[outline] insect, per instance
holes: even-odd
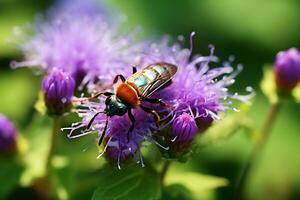
[[[135,123],[135,119],[132,113],[132,109],[140,108],[146,112],[152,114],[156,122],[157,126],[159,126],[160,117],[156,111],[142,105],[142,102],[145,101],[150,103],[157,104],[167,107],[172,108],[172,106],[157,98],[149,98],[155,92],[171,83],[173,77],[177,71],[177,66],[163,62],[152,64],[139,71],[133,65],[133,74],[126,80],[124,76],[120,74],[114,77],[113,84],[117,83],[120,78],[122,82],[117,85],[114,90],[114,93],[108,92],[101,92],[90,98],[91,99],[95,99],[101,95],[103,95],[107,97],[105,101],[106,106],[104,110],[96,113],[91,119],[88,124],[87,129],[90,129],[91,126],[96,117],[101,113],[105,113],[107,116],[105,126],[102,134],[99,140],[99,145],[101,145],[103,139],[107,129],[108,123],[108,118],[114,116],[114,115],[121,116],[125,115],[127,113],[131,123],[128,134],[133,131]]]

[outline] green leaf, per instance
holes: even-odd
[[[268,66],[264,67],[264,75],[263,80],[262,80],[260,85],[261,89],[264,94],[269,100],[272,103],[277,103],[279,100],[278,93],[277,95],[276,87],[274,71],[273,71],[271,66]]]
[[[229,184],[228,179],[208,175],[204,175],[199,173],[191,172],[186,172],[182,171],[181,173],[176,172],[178,173],[172,173],[171,175],[167,176],[165,181],[165,185],[169,187],[172,187],[173,189],[168,188],[170,192],[174,193],[170,196],[176,196],[176,193],[173,191],[174,187],[178,188],[181,184],[180,190],[182,191],[186,190],[189,191],[190,195],[186,196],[185,194],[183,199],[192,199],[196,200],[203,199],[209,199],[214,195],[215,189],[226,186]],[[177,191],[179,196],[183,196],[181,192]]]
[[[123,169],[119,170],[111,166],[107,166],[100,170],[98,187],[96,190],[92,198],[94,200],[142,200],[149,200],[160,199],[161,195],[160,178],[159,174],[155,171],[149,167],[143,168],[137,165],[127,167]]]
[[[194,196],[193,196],[192,192],[183,185],[179,184],[172,184],[163,188],[163,198],[161,199],[176,200],[194,200]]]
[[[195,149],[205,147],[213,144],[217,144],[224,141],[229,138],[240,130],[245,130],[247,134],[251,134],[250,137],[254,133],[251,120],[247,117],[247,113],[249,109],[248,105],[242,104],[240,108],[239,107],[239,112],[233,113],[232,114],[227,116],[223,119],[214,123],[206,132],[201,135],[196,139],[196,144],[194,145]]]

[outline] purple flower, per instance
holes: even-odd
[[[64,113],[69,111],[72,105],[72,102],[71,102],[73,95],[75,87],[75,82],[73,78],[71,76],[59,69],[54,68],[43,80],[42,83],[42,88],[44,95],[44,99],[48,114],[53,115],[60,115]]]
[[[153,98],[159,98],[176,108],[174,110],[145,103],[146,106],[150,106],[160,114],[162,120],[163,126],[158,129],[154,121],[153,116],[146,113],[140,109],[134,109],[134,115],[136,122],[134,130],[127,136],[128,131],[131,123],[126,113],[124,116],[115,116],[109,119],[108,129],[105,138],[105,146],[103,152],[113,160],[120,162],[124,161],[133,156],[138,162],[142,163],[142,158],[139,149],[143,141],[147,140],[158,145],[167,152],[170,147],[179,151],[186,151],[186,149],[191,143],[196,134],[205,130],[211,125],[214,120],[219,119],[218,113],[230,109],[234,109],[231,105],[231,100],[246,101],[253,96],[253,92],[245,96],[229,93],[227,87],[233,84],[235,76],[241,71],[240,66],[235,72],[228,62],[218,67],[210,68],[210,64],[218,60],[213,54],[215,49],[211,48],[211,55],[207,56],[196,55],[194,58],[190,59],[191,50],[181,48],[179,44],[170,45],[168,40],[164,39],[161,43],[144,44],[144,52],[138,56],[141,68],[157,62],[167,62],[178,66],[178,70],[171,85],[160,91],[158,91],[151,96]],[[91,129],[82,131],[78,136],[75,131],[86,127],[95,114],[100,111],[104,111],[105,107],[104,99],[100,98],[98,102],[94,101],[82,101],[77,111],[82,118],[81,122],[74,124],[71,128],[70,137],[73,138],[92,133],[97,133],[101,136],[104,126],[106,118],[105,114],[99,114],[91,125]],[[173,131],[166,134],[162,129],[168,127]]]
[[[198,132],[198,128],[196,122],[193,117],[190,114],[184,113],[183,114],[179,116],[173,121],[172,126],[171,135],[172,139],[174,142],[173,146],[178,150],[175,151],[183,151],[187,149],[190,145]]]
[[[129,133],[128,131],[131,124],[127,114],[123,116],[114,116],[109,119],[108,124],[108,128],[105,136],[104,143],[104,147],[103,151],[99,154],[97,158],[99,158],[103,155],[105,155],[112,161],[117,163],[120,169],[120,164],[133,157],[138,164],[139,162],[142,166],[144,165],[141,153],[139,148],[141,143],[146,139],[151,142],[157,144],[157,143],[153,138],[152,140],[152,135],[157,129],[155,122],[152,115],[141,110],[137,109],[133,111],[136,122],[135,127],[133,131]],[[90,130],[84,130],[89,123],[92,117],[99,111],[103,111],[105,107],[104,103],[101,98],[99,102],[83,101],[77,109],[77,113],[82,117],[82,121],[77,123],[72,124],[72,127],[68,128],[64,128],[63,130],[70,130],[68,137],[71,138],[77,138],[89,134],[94,133],[98,133],[98,136],[101,137],[105,124],[107,116],[104,114],[99,114],[95,119]],[[79,134],[75,131],[82,130]]]
[[[275,70],[276,82],[278,90],[283,91],[290,91],[296,86],[300,79],[300,52],[295,48],[288,49],[290,50],[279,52],[277,55],[275,63]]]
[[[35,31],[35,36],[26,38],[20,47],[25,56],[25,61],[21,62],[12,62],[12,67],[35,67],[44,72],[49,72],[54,68],[58,68],[72,75],[78,85],[83,86],[90,82],[92,83],[100,81],[104,83],[111,80],[114,75],[124,71],[124,68],[128,68],[135,63],[135,52],[139,50],[139,46],[134,44],[131,39],[136,33],[132,33],[125,35],[121,35],[117,24],[109,25],[101,13],[91,15],[89,12],[86,14],[78,8],[78,12],[73,12],[77,9],[72,9],[72,12],[60,10],[60,13],[56,14],[54,8],[52,16],[45,20],[41,20],[36,24]]]
[[[168,87],[156,93],[153,97],[159,98],[172,105],[175,106],[175,110],[170,113],[172,117],[170,124],[185,113],[186,113],[193,117],[198,126],[199,132],[202,132],[208,128],[214,120],[218,120],[220,118],[217,113],[230,109],[236,109],[231,106],[232,100],[236,100],[246,102],[254,95],[250,87],[246,88],[252,93],[248,95],[243,96],[236,93],[233,94],[229,93],[227,88],[235,82],[234,79],[242,69],[240,65],[235,72],[230,63],[226,62],[219,66],[211,68],[210,65],[217,62],[219,60],[214,55],[214,48],[211,46],[211,54],[208,56],[197,55],[190,59],[191,50],[185,49],[181,49],[178,44],[170,45],[168,39],[164,39],[160,44],[153,44],[146,50],[141,58],[143,65],[145,66],[149,64],[162,61],[171,63],[178,66],[178,71],[173,80],[173,83]],[[177,123],[173,123],[172,127]]]
[[[16,143],[17,138],[17,135],[16,130],[12,122],[7,118],[4,115],[0,114],[0,153],[10,153],[16,151],[17,147],[17,141]]]
[[[152,142],[151,137],[152,131],[156,130],[156,126],[152,116],[140,110],[137,110],[133,113],[136,119],[136,123],[135,128],[132,132],[128,133],[130,126],[130,121],[127,115],[121,117],[119,116],[115,116],[111,119],[109,127],[106,138],[107,138],[106,148],[105,154],[113,161],[117,162],[118,166],[125,161],[132,157],[139,163],[143,166],[144,165],[141,153],[139,147],[142,141],[149,138]]]

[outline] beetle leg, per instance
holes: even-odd
[[[133,114],[132,115],[132,111],[130,108],[128,111],[128,116],[131,122],[131,125],[128,131],[127,135],[128,143],[130,139],[130,133],[134,130],[135,124],[135,118]]]
[[[130,108],[128,111],[128,115],[131,122],[131,125],[129,129],[129,132],[132,132],[134,128],[135,124],[135,118],[133,114],[132,115],[132,111]]]
[[[134,75],[137,71],[137,67],[138,66],[134,65],[132,67],[132,72]]]
[[[103,111],[101,111],[94,114],[94,115],[90,120],[87,126],[87,130],[91,128],[90,127],[92,126],[92,124],[98,115],[102,113],[106,113]]]
[[[74,97],[72,101],[75,103],[85,101],[93,100],[97,100],[98,97],[102,95],[107,96],[105,97],[109,97],[113,95],[115,93],[107,92],[98,92],[100,93],[95,93],[97,94],[90,96],[92,97],[86,97],[78,98]]]
[[[160,105],[171,109],[173,110],[176,108],[172,105],[168,104],[162,100],[157,98],[152,98],[154,99],[150,98],[144,98],[143,100],[151,103],[158,104]]]
[[[116,75],[113,81],[113,84],[117,83],[118,79],[120,78],[122,82],[125,82],[126,81],[125,77],[121,74],[117,74],[119,75]]]
[[[146,107],[142,105],[140,105],[141,109],[148,113],[152,114],[155,120],[157,127],[159,127],[160,117],[156,111],[152,109]]]
[[[95,99],[102,95],[107,96],[105,97],[109,97],[113,95],[115,93],[107,92],[100,92],[98,93],[97,93],[89,98],[91,99]]]
[[[102,134],[99,140],[98,145],[100,146],[102,143],[107,130],[108,122],[108,118],[107,116],[105,126],[103,130]]]

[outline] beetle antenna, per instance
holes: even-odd
[[[102,113],[105,113],[105,111],[101,111],[94,114],[94,115],[89,122],[87,126],[87,129],[90,129],[92,125],[92,124],[98,115]]]
[[[99,147],[101,145],[107,130],[108,122],[108,117],[107,115],[105,126],[102,133],[98,143]]]

